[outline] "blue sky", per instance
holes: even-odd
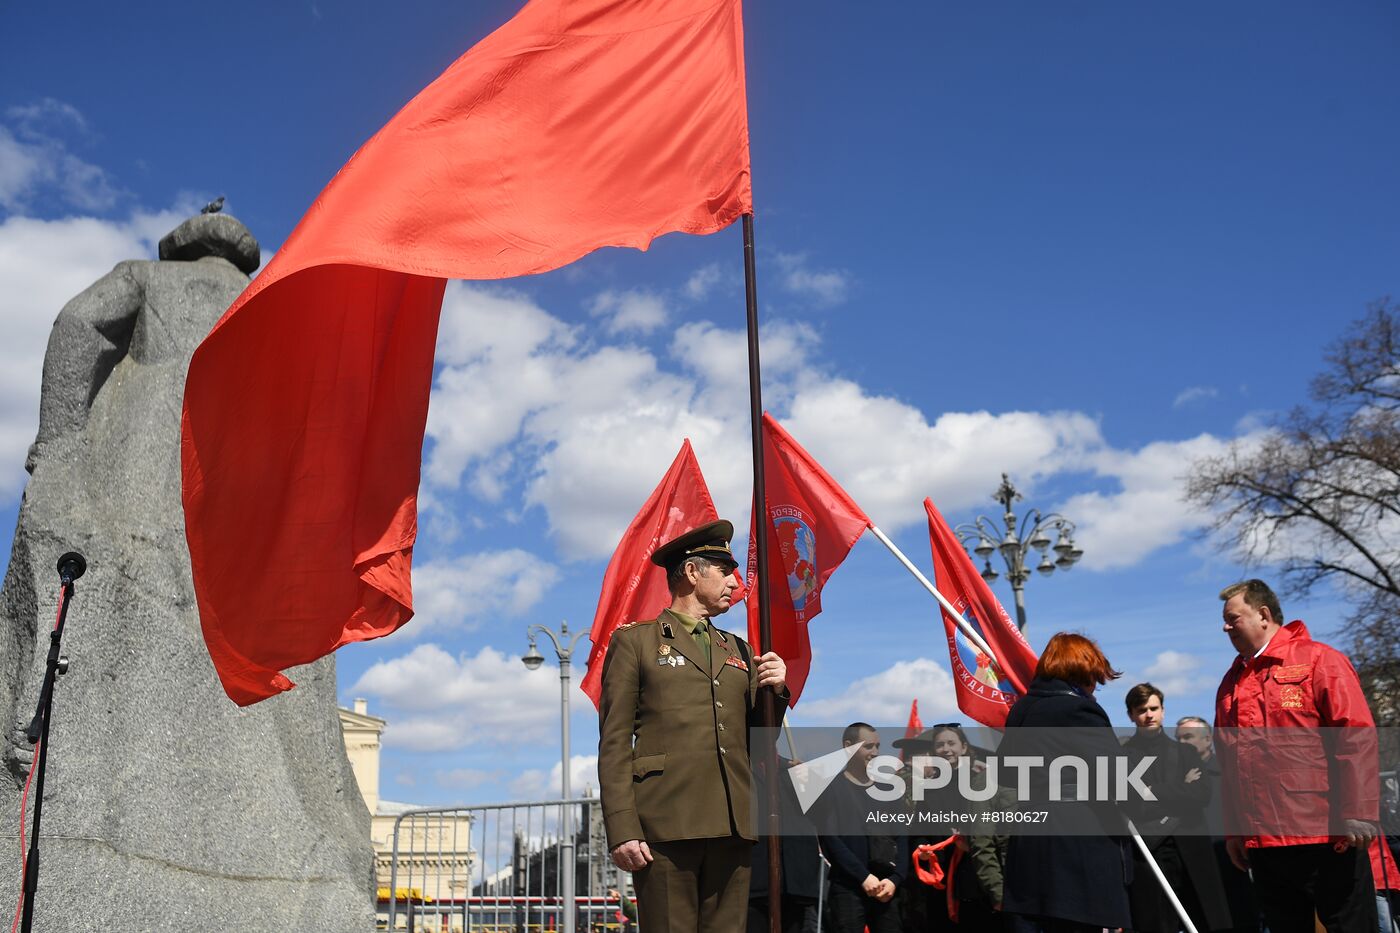
[[[1379,1],[1326,8],[1301,4],[802,4],[773,0],[745,11],[767,405],[921,566],[929,563],[920,500],[927,494],[956,522],[985,510],[1004,470],[1039,508],[1061,510],[1080,525],[1081,566],[1027,587],[1032,645],[1063,628],[1094,635],[1129,679],[1103,698],[1118,723],[1123,689],[1145,676],[1168,688],[1168,716],[1206,712],[1229,655],[1215,594],[1240,568],[1199,537],[1206,518],[1178,502],[1179,479],[1191,458],[1217,451],[1303,399],[1325,345],[1374,298],[1399,293],[1400,7]],[[746,529],[749,490],[739,231],[702,238],[666,236],[646,254],[609,249],[547,276],[449,288],[425,461],[423,532],[416,558],[420,617],[395,636],[339,653],[342,702],[363,695],[387,719],[383,795],[424,803],[532,797],[557,779],[557,668],[527,675],[518,661],[528,623],[589,625],[607,552],[688,435],[724,514]],[[38,372],[48,326],[63,303],[121,259],[151,255],[155,239],[218,194],[271,253],[352,151],[454,58],[513,13],[514,2],[317,3],[246,3],[237,16],[190,5],[10,5],[0,17],[0,431],[0,521],[10,534],[37,415]],[[901,722],[914,695],[927,723],[955,712],[934,604],[874,541],[863,540],[830,584],[811,634],[818,654],[795,723]],[[575,690],[573,732],[579,778],[586,781],[597,730],[590,704]],[[1326,594],[1284,607],[1325,633],[1342,610]]]

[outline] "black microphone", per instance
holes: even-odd
[[[57,568],[63,585],[69,584],[84,575],[86,568],[86,562],[84,557],[76,551],[71,551],[64,554],[58,559]]]

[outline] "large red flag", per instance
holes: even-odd
[[[820,612],[823,586],[870,523],[864,512],[807,452],[766,412],[762,421],[766,498],[769,520],[766,524],[772,650],[785,660],[792,706],[797,702],[810,669],[811,648],[806,624]],[[759,646],[756,534],[751,518],[748,576],[749,640]]]
[[[532,0],[514,18],[462,56],[370,139],[332,179],[269,265],[235,302],[192,356],[184,398],[182,460],[186,527],[201,622],[211,657],[228,696],[243,706],[293,686],[279,670],[316,659],[343,644],[390,633],[412,617],[410,566],[416,531],[416,496],[436,330],[445,278],[488,279],[546,272],[607,244],[641,248],[665,232],[711,233],[752,210],[739,0]]]
[[[670,468],[625,532],[605,572],[600,598],[590,634],[592,645],[588,661],[588,670],[580,685],[597,707],[600,700],[603,659],[612,634],[623,622],[652,619],[672,603],[664,570],[649,560],[657,546],[691,529],[716,520],[718,516],[688,439],[686,439]]]
[[[927,498],[924,503],[928,517],[936,587],[959,611],[972,628],[978,632],[996,655],[997,664],[960,632],[946,608],[941,610],[955,681],[958,705],[963,712],[985,725],[997,728],[1003,727],[1010,707],[1031,681],[1038,659],[1020,631],[979,574],[967,553],[931,501]]]

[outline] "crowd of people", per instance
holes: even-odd
[[[971,824],[915,820],[927,833],[869,838],[821,831],[843,812],[869,805],[867,764],[881,749],[880,733],[864,722],[847,727],[842,744],[860,744],[842,776],[815,809],[821,850],[830,864],[829,904],[822,929],[843,933],[972,930],[1059,933],[1108,930],[1171,933],[1184,929],[1174,897],[1199,931],[1342,931],[1394,933],[1390,897],[1400,898],[1400,873],[1385,835],[1377,831],[1380,814],[1375,756],[1349,754],[1341,728],[1375,737],[1359,683],[1343,655],[1310,638],[1302,622],[1283,624],[1276,596],[1259,580],[1223,591],[1225,630],[1241,653],[1219,689],[1215,719],[1221,734],[1203,716],[1184,716],[1168,728],[1164,691],[1148,682],[1130,687],[1122,698],[1135,733],[1120,743],[1099,700],[1104,686],[1119,676],[1092,639],[1062,632],[1048,642],[1028,690],[1010,711],[996,757],[1036,754],[1047,760],[1070,750],[1086,759],[1124,755],[1130,764],[1144,763],[1140,780],[1153,792],[1151,800],[1077,800],[1071,784],[1054,795],[1042,776],[1019,798],[1006,781],[989,801],[969,801],[952,781],[904,807],[937,815],[986,808],[1047,807],[1048,828],[1036,833],[996,832],[975,819]],[[960,723],[938,723],[918,736],[891,743],[907,756],[932,755],[976,772],[993,753],[974,745]],[[1285,770],[1298,754],[1250,751],[1234,735],[1258,726],[1284,730],[1264,733],[1274,745],[1305,746],[1314,765],[1306,775]],[[939,861],[934,872],[918,872],[918,859]],[[1285,768],[1255,784],[1263,767]],[[893,845],[896,857],[869,857]],[[766,930],[755,912],[748,930]],[[941,876],[938,888],[919,879]],[[1132,841],[1129,818],[1143,841]],[[947,835],[954,841],[931,851]]]
[[[1285,622],[1278,599],[1263,581],[1248,580],[1222,590],[1224,630],[1238,654],[1219,686],[1213,719],[1187,715],[1168,734],[1164,691],[1147,682],[1130,688],[1122,700],[1136,732],[1121,744],[1097,695],[1119,675],[1094,641],[1063,632],[1049,639],[1028,688],[1010,709],[996,755],[975,746],[960,723],[943,723],[892,744],[906,756],[905,775],[918,768],[967,777],[982,771],[985,794],[968,795],[965,781],[946,781],[929,794],[887,798],[870,792],[882,738],[870,723],[852,722],[842,734],[847,763],[811,804],[799,804],[790,781],[777,781],[781,819],[781,891],[773,891],[767,873],[768,847],[755,833],[753,786],[746,726],[758,723],[760,688],[786,703],[785,666],[772,652],[756,657],[745,641],[711,626],[733,597],[732,525],[721,520],[658,547],[653,559],[667,570],[674,603],[657,620],[615,634],[604,666],[599,765],[604,815],[613,861],[637,883],[640,928],[646,932],[768,930],[768,898],[780,895],[785,933],[907,933],[946,930],[1082,933],[1109,930],[1176,933],[1184,911],[1199,931],[1393,933],[1389,896],[1400,891],[1400,874],[1379,824],[1380,798],[1374,724],[1355,672],[1343,654],[1312,638],[1302,621]],[[1134,801],[1078,792],[1088,773],[1049,768],[988,784],[996,759],[1069,756],[1131,763],[1150,794]],[[1007,831],[1009,824],[964,818],[979,808],[1001,812],[1037,807],[1044,825],[1035,833]]]

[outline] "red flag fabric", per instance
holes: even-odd
[[[918,712],[917,699],[914,699],[911,703],[911,708],[906,730],[903,737],[907,739],[915,738],[922,732],[924,728]],[[906,757],[902,750],[901,757],[902,759]]]
[[[972,628],[978,632],[996,655],[998,664],[976,647],[960,632],[946,608],[941,610],[953,670],[959,709],[979,722],[997,729],[1004,726],[1009,709],[1031,680],[1038,659],[1015,624],[978,573],[970,558],[929,498],[925,500],[934,566],[934,584],[947,600],[957,607]]]
[[[715,520],[718,516],[689,440],[686,439],[670,468],[626,530],[605,572],[600,598],[590,634],[592,644],[586,673],[580,686],[597,707],[600,701],[602,671],[606,648],[614,631],[624,622],[652,619],[672,603],[664,570],[649,560],[657,546],[691,529]]]
[[[272,261],[228,310],[191,358],[184,400],[182,450],[183,498],[196,595],[207,646],[225,691],[243,706],[292,687],[280,669],[314,660],[344,643],[387,635],[412,617],[410,566],[416,531],[416,499],[435,338],[445,278],[487,279],[546,272],[605,245],[644,248],[665,232],[713,233],[752,209],[739,0],[532,0],[514,18],[463,55],[370,139],[332,179]]]
[[[914,699],[911,703],[911,709],[905,733],[903,738],[916,738],[923,730],[923,726],[918,712],[917,699]]]
[[[792,706],[797,702],[810,669],[811,651],[807,623],[821,611],[821,594],[828,578],[842,563],[861,534],[871,523],[862,510],[808,453],[766,412],[761,424],[768,520],[763,527],[766,533],[770,598],[771,649],[784,659]],[[749,642],[760,645],[757,588],[756,523],[751,519],[748,573]]]

